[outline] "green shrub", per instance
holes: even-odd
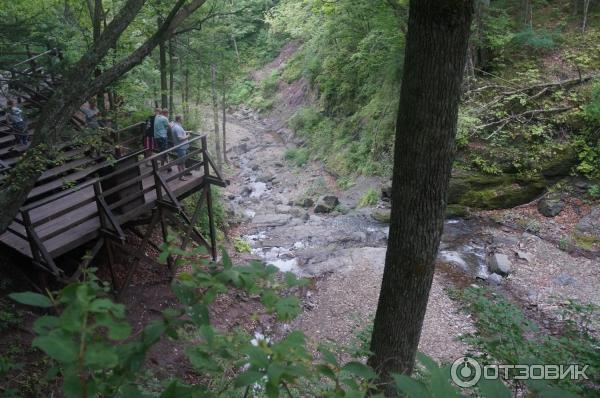
[[[252,95],[255,89],[254,81],[250,80],[242,80],[244,81],[239,81],[234,84],[229,95],[230,102],[234,105],[236,105],[248,102]]]
[[[306,132],[310,131],[316,127],[320,123],[322,118],[319,114],[314,108],[310,107],[303,107],[305,108],[300,108],[290,120],[289,123],[290,128],[296,132]]]
[[[375,189],[371,188],[365,192],[360,199],[358,203],[358,207],[362,207],[371,206],[377,204],[377,203],[379,199],[379,195],[378,193]]]
[[[587,121],[596,126],[600,125],[600,81],[593,86],[592,91],[590,103],[584,107],[584,115]]]
[[[250,244],[246,241],[240,238],[236,238],[234,242],[234,249],[239,253],[251,253],[252,249]]]
[[[561,38],[560,32],[550,32],[544,29],[536,31],[529,29],[524,30],[513,35],[511,43],[519,47],[527,47],[536,50],[546,50],[555,48],[558,42]]]
[[[292,148],[287,150],[284,156],[285,159],[297,167],[301,167],[307,164],[309,157],[309,153],[308,149],[304,148]]]
[[[271,97],[276,93],[279,85],[280,74],[279,70],[275,70],[268,76],[263,79],[261,83],[261,88],[262,96],[266,98]]]

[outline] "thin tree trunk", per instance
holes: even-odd
[[[174,100],[174,76],[175,72],[174,55],[174,46],[173,39],[170,39],[168,43],[169,61],[169,111],[173,118],[175,113]]]
[[[391,223],[383,278],[371,342],[372,357],[368,361],[380,374],[382,382],[388,381],[390,373],[410,374],[413,368],[434,272],[436,257],[442,232],[451,167],[455,152],[455,139],[459,100],[473,9],[473,0],[411,0],[406,43],[404,69],[396,131],[395,154],[393,177]],[[382,387],[386,394],[392,394],[386,387]]]
[[[227,106],[226,99],[226,91],[225,80],[223,76],[222,95],[222,125],[223,147],[223,159],[226,164],[230,163],[229,162],[227,156],[227,149],[226,128],[226,110]]]
[[[219,122],[218,117],[219,107],[217,93],[217,86],[216,66],[213,62],[211,65],[211,89],[212,93],[213,113],[214,126],[215,142],[215,148],[217,159],[217,163],[220,167],[222,163],[221,145],[220,141],[219,126]]]
[[[583,12],[582,29],[582,33],[585,33],[586,29],[587,21],[588,17],[588,13],[590,2],[590,0],[584,0],[583,7]]]
[[[168,108],[168,98],[167,94],[168,90],[167,73],[166,47],[165,43],[166,42],[162,41],[159,44],[159,64],[160,80],[161,102],[161,108]],[[159,26],[161,23],[161,19],[159,16],[158,22]]]

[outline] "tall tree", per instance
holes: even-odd
[[[368,361],[380,374],[384,382],[391,373],[410,373],[413,368],[434,272],[435,261],[442,232],[451,167],[455,152],[455,138],[460,94],[473,9],[473,0],[411,0],[409,15],[404,68],[396,130],[393,177],[391,223],[383,278],[371,342],[372,357]]]
[[[93,74],[95,70],[144,6],[146,0],[127,0],[100,36],[98,40],[65,74],[63,82],[56,90],[42,109],[31,145],[0,187],[0,206],[3,210],[0,214],[0,233],[4,232],[15,217],[43,170],[40,160],[47,158],[58,138],[67,131],[66,127],[71,117],[85,100],[101,91],[143,61],[159,43],[171,37],[177,27],[206,2],[206,0],[178,0],[171,7],[168,15],[156,31],[137,48],[110,67],[104,70],[101,75],[93,78]]]
[[[212,63],[210,67],[211,73],[211,88],[213,111],[214,130],[215,138],[215,148],[217,159],[217,164],[221,167],[222,161],[222,157],[220,141],[219,128],[219,105],[217,89],[217,68],[215,63]]]

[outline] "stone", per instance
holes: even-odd
[[[390,182],[382,186],[381,191],[381,199],[384,201],[391,201],[392,193],[392,185],[391,180]]]
[[[554,217],[561,213],[565,206],[565,204],[562,200],[559,195],[547,195],[539,201],[537,207],[539,212],[543,215],[547,217]]]
[[[267,183],[273,181],[275,178],[275,176],[267,174],[259,176],[256,180],[258,182]]]
[[[497,286],[501,284],[503,280],[502,276],[496,273],[493,273],[489,275],[487,279],[487,282],[491,285]]]
[[[245,153],[248,152],[248,145],[245,143],[243,143],[233,148],[233,150],[236,154],[240,155]]]
[[[242,188],[241,195],[243,197],[249,197],[252,192],[252,188],[247,186],[245,186]]]
[[[387,209],[376,209],[371,213],[371,217],[377,221],[381,222],[382,223],[389,224],[390,222],[391,214],[391,210]]]
[[[329,213],[333,211],[339,203],[339,199],[333,195],[324,195],[326,196],[321,196],[318,200],[314,210],[315,213]]]
[[[559,286],[565,286],[574,284],[577,281],[571,275],[564,273],[560,273],[557,277],[553,279],[553,283]]]
[[[512,266],[511,262],[506,254],[500,253],[492,253],[488,258],[488,267],[490,272],[499,274],[503,276],[507,276],[511,271]]]
[[[293,203],[297,206],[305,208],[309,208],[313,206],[314,206],[314,201],[310,198],[302,198],[297,200]]]
[[[273,227],[286,225],[290,220],[291,216],[283,214],[265,214],[263,215],[259,215],[255,216],[253,220],[253,224],[263,227]]]
[[[259,165],[257,164],[255,164],[251,167],[252,171],[257,171],[259,169]]]
[[[516,251],[516,256],[520,259],[530,262],[534,259],[533,258],[532,254],[527,252],[521,251],[517,250],[519,251]]]
[[[275,162],[274,165],[275,167],[280,168],[284,167],[283,163],[279,162]]]
[[[291,209],[293,209],[289,206],[285,205],[277,205],[276,208],[276,212],[279,213],[286,214],[290,213]]]
[[[589,214],[581,218],[575,227],[578,232],[595,238],[600,239],[600,208],[594,208]]]

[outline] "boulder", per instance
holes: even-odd
[[[450,183],[448,195],[448,203],[461,205],[473,208],[484,209],[496,209],[509,208],[529,202],[534,199],[542,193],[547,185],[542,175],[531,177],[522,177],[512,174],[504,174],[497,176],[480,174],[469,172],[462,170],[458,170],[453,173]]]
[[[241,191],[241,193],[240,193],[242,197],[249,197],[252,192],[252,188],[248,186],[244,186]]]
[[[303,198],[295,201],[294,204],[297,206],[305,208],[309,208],[313,206],[314,206],[314,201],[310,198]]]
[[[539,212],[543,215],[547,217],[554,217],[561,213],[565,206],[565,204],[559,195],[547,195],[539,201],[537,207]]]
[[[496,273],[493,273],[489,275],[487,279],[487,282],[491,285],[497,286],[501,284],[503,279],[502,276]]]
[[[490,272],[498,274],[503,276],[507,276],[511,271],[512,264],[507,255],[500,253],[492,253],[488,258],[488,267]]]
[[[391,214],[391,210],[389,209],[376,209],[371,213],[371,217],[377,221],[381,222],[382,223],[389,224],[390,222]]]
[[[575,228],[580,233],[592,237],[596,239],[600,239],[600,208],[594,208],[589,214],[580,219]]]
[[[532,254],[530,253],[518,250],[517,250],[515,254],[516,254],[517,258],[524,260],[528,262],[532,262],[533,258]]]
[[[314,210],[315,213],[329,213],[333,211],[339,203],[339,199],[333,195],[324,195],[326,196],[321,196],[318,200]]]
[[[389,202],[390,200],[391,202],[392,192],[392,185],[391,180],[390,182],[382,186],[381,191],[381,200]]]

